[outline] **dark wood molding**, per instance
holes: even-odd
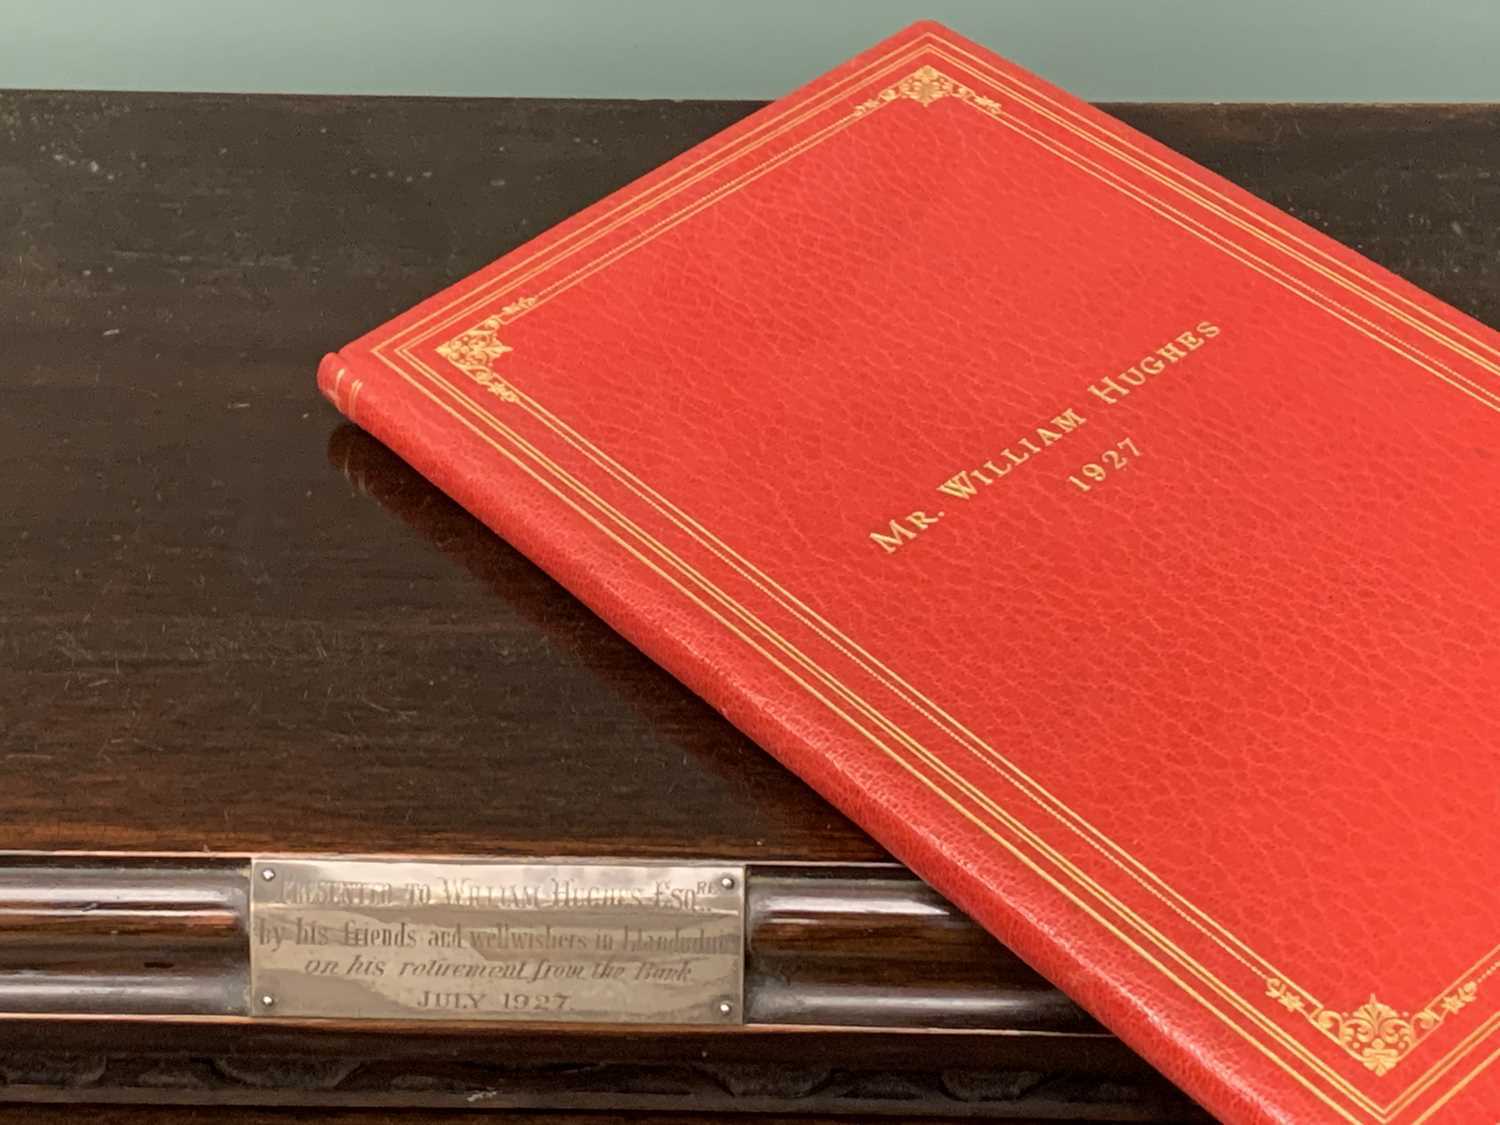
[[[866,1118],[887,1116],[1114,1122],[1206,1122],[1211,1120],[1162,1079],[1147,1073],[1102,1084],[1096,1075],[1028,1070],[945,1068],[868,1069],[857,1064],[788,1066],[757,1063],[718,1065],[689,1062],[532,1065],[483,1060],[428,1062],[375,1062],[359,1059],[256,1058],[187,1056],[149,1057],[90,1055],[60,1057],[0,1054],[0,1100],[86,1100],[110,1103],[191,1104],[323,1107],[371,1106],[511,1111],[537,1108],[711,1113],[811,1113]]]

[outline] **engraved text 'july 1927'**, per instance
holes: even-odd
[[[261,858],[252,865],[251,1011],[260,1016],[501,1021],[696,1024],[740,1022],[742,1010],[744,871],[738,866],[539,862],[443,862]]]

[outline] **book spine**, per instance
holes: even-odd
[[[365,377],[351,372],[355,364],[342,353],[327,353],[320,362],[317,372],[317,385],[319,390],[329,402],[352,422],[361,424],[357,415],[358,401],[365,387]]]
[[[345,417],[371,434],[470,513],[534,562],[626,639],[688,687],[925,878],[954,897],[954,881],[937,875],[931,861],[945,852],[940,830],[862,795],[863,784],[856,776],[857,751],[843,752],[837,734],[784,705],[763,682],[741,673],[740,662],[723,659],[724,632],[710,621],[685,617],[674,588],[619,565],[619,545],[581,518],[559,515],[557,503],[514,463],[496,462],[491,449],[471,446],[464,426],[395,370],[367,356],[355,345],[323,357],[316,376],[319,390]]]
[[[712,624],[685,618],[670,586],[640,579],[636,570],[618,565],[618,546],[582,520],[559,515],[556,504],[516,464],[497,464],[491,449],[473,449],[462,426],[395,370],[364,355],[356,345],[325,357],[318,371],[318,387],[340,412],[387,446],[469,512],[527,556],[635,646],[690,688],[914,871],[1096,1015],[1113,1019],[1129,1043],[1197,1098],[1231,1120],[1259,1120],[1256,1092],[1210,1068],[1194,1066],[1190,1052],[1134,1013],[1124,1014],[1098,943],[1058,942],[1055,904],[1022,877],[1001,892],[961,860],[940,821],[868,793],[858,745],[842,743],[837,726],[811,720],[722,653],[722,636]]]

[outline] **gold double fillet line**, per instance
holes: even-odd
[[[723,605],[731,610],[765,639],[773,639],[773,643],[794,659],[795,662],[808,670],[815,670],[817,677],[833,689],[845,702],[853,703],[856,709],[867,718],[874,719],[888,734],[895,734],[903,746],[926,761],[934,769],[945,776],[948,782],[966,793],[976,804],[1012,831],[1020,835],[1085,886],[1089,886],[1091,893],[1101,897],[1101,900],[1144,931],[1176,958],[1186,957],[1185,952],[1176,949],[1174,944],[1150,927],[1131,910],[1029,830],[1000,808],[981,791],[978,790],[944,763],[932,754],[885,717],[855,694],[763,625],[734,601],[487,411],[478,411],[464,394],[456,389],[413,352],[416,346],[466,315],[470,310],[488,303],[490,291],[501,285],[514,292],[526,281],[551,268],[555,263],[610,233],[666,200],[743,157],[746,152],[769,144],[773,139],[824,111],[832,100],[836,100],[842,89],[856,83],[868,84],[871,81],[871,72],[879,70],[881,74],[891,73],[917,58],[925,54],[935,53],[957,66],[962,66],[964,69],[972,71],[973,68],[950,54],[931,45],[922,43],[904,53],[898,49],[892,56],[875,61],[834,85],[820,98],[805,104],[801,113],[795,112],[796,107],[784,113],[778,118],[771,118],[722,146],[719,150],[700,160],[683,166],[656,185],[614,211],[607,210],[549,246],[546,247],[520,265],[501,271],[481,284],[480,289],[484,290],[484,296],[472,301],[470,292],[425,317],[400,335],[409,338],[422,329],[422,336],[396,345],[401,356],[424,373],[449,393],[470,411],[477,414],[490,426],[503,433],[507,440],[515,442],[518,448],[523,449],[527,455],[580,496],[587,498],[592,506],[595,506],[602,513],[691,579]],[[960,742],[971,741],[969,748],[972,753],[978,746],[987,755],[985,759],[990,768],[995,769],[1053,815],[1058,817],[1068,827],[1081,835],[1080,824],[1098,838],[1090,840],[1085,834],[1085,839],[1098,850],[1104,851],[1103,843],[1131,862],[1184,905],[1217,929],[1245,952],[1264,965],[1267,963],[1205,913],[1187,902],[1135,858],[1018,770],[1012,763],[1005,762],[1035,788],[1036,792],[1029,792],[1017,779],[1006,774],[996,763],[1006,761],[991,748],[984,743],[945,712],[844,636],[825,622],[781,587],[756,569],[649,487],[632,476],[625,469],[556,418],[527,396],[519,396],[527,411],[625,485],[649,505],[681,527],[698,542],[717,555],[743,577],[759,587],[951,737]],[[744,185],[795,157],[868,113],[873,108],[879,107],[866,105],[865,109],[851,118],[837,120],[778,155],[708,193],[700,200],[676,213],[670,218],[634,236],[604,255],[577,269],[562,279],[569,286],[582,281],[585,278]],[[700,606],[859,730],[866,737],[910,772],[914,774],[963,815],[988,834],[1000,839],[993,829],[975,816],[973,811],[959,803],[940,785],[935,784],[932,778],[919,771],[810,684],[598,521],[600,521],[545,481],[549,489]],[[1387,1120],[1423,1091],[1416,1088],[1423,1088],[1438,1076],[1436,1071],[1447,1071],[1458,1059],[1446,1059],[1390,1104],[1378,1107],[1373,1101],[1372,1101],[1338,1075],[1325,1066],[1315,1057],[1307,1056],[1300,1043],[1292,1039],[1273,1024],[1271,1027],[1265,1028],[1262,1017],[1253,1008],[1246,1010],[1243,998],[1189,957],[1184,963],[1197,975],[1206,974],[1209,981],[1218,987],[1213,988],[1227,999],[1231,997],[1239,1002],[1234,1004],[1242,1013],[1283,1041],[1283,1046],[1289,1048],[1317,1071],[1323,1072],[1324,1077],[1340,1088],[1342,1092],[1377,1120]],[[1156,205],[1156,200],[1144,197],[1136,189],[1118,177],[1085,158],[997,112],[997,103],[992,99],[984,98],[984,104],[978,104],[979,96],[973,95],[972,89],[960,85],[960,89],[971,96],[959,96],[957,100],[964,101],[1212,244],[1223,237],[1173,209],[1167,209],[1184,221],[1173,219]],[[1240,1035],[1244,1037],[1324,1101],[1324,1094],[1309,1084],[1283,1061],[1254,1040],[1154,957],[1143,949],[1079,900],[1054,880],[1036,867],[1028,858],[1022,855],[1007,841],[1000,841],[1030,868],[1068,896],[1091,916],[1098,920],[1154,965],[1163,971]],[[556,283],[534,295],[525,297],[505,307],[501,314],[502,321],[527,314],[561,290]],[[1045,111],[1023,97],[1022,103],[1109,152],[1111,148]],[[499,445],[465,419],[459,419],[530,474],[541,479],[530,467],[525,465],[512,453]],[[1398,311],[1339,279],[1332,279],[1387,310],[1390,314],[1411,323],[1414,327],[1422,327]],[[1180,185],[1166,181],[1160,176],[1153,176],[1177,191],[1222,215],[1226,214],[1185,190]],[[1467,387],[1454,382],[1451,377],[1444,380],[1471,394],[1471,397],[1480,398],[1480,401],[1487,401],[1479,396],[1489,394],[1488,390],[1474,383]],[[390,344],[395,344],[395,340],[376,348],[377,357],[395,369],[410,382],[420,387],[383,353]],[[1000,81],[992,74],[979,75],[1010,96],[1019,97],[1018,91],[1007,89],[1007,82]],[[1245,231],[1285,251],[1285,247],[1281,246],[1275,240],[1243,223],[1237,223]],[[1144,887],[1182,916],[1182,909],[1165,899],[1160,890],[1142,883]],[[1469,352],[1427,330],[1427,333],[1468,358],[1476,358]],[[1210,932],[1209,936],[1239,960],[1248,965],[1244,957]],[[1277,272],[1286,280],[1281,282],[1289,288],[1300,284],[1304,290],[1311,288],[1277,269]],[[1441,377],[1444,375],[1403,351],[1399,346],[1391,348]],[[1381,288],[1426,315],[1433,314],[1383,286]],[[1258,219],[1252,212],[1221,194],[1220,198]],[[1311,250],[1340,265],[1324,252],[1310,244],[1301,243]],[[1361,329],[1344,315],[1338,318],[1370,336],[1371,333]],[[1492,364],[1476,359],[1475,361],[1488,369],[1500,371],[1500,368],[1495,368]],[[432,395],[424,388],[421,389],[451,413],[454,411]],[[1053,103],[1082,120],[1087,120],[1060,103]],[[1225,250],[1249,266],[1257,268],[1243,257],[1231,251]],[[543,260],[528,271],[523,267],[539,258]],[[441,324],[431,326],[434,318],[447,314]],[[878,668],[902,686],[885,679],[875,669]],[[1126,873],[1136,880],[1142,882],[1141,876],[1126,869]],[[941,40],[943,44],[968,55],[963,49]],[[1119,138],[1106,133],[1116,143],[1129,144]],[[1357,319],[1376,331],[1381,331],[1362,318]],[[456,306],[465,305],[466,307],[454,314],[452,311]],[[824,627],[822,630],[807,616],[809,615]],[[1347,1117],[1348,1115],[1340,1107],[1332,1106],[1338,1109],[1341,1115]],[[775,121],[781,120],[782,124],[776,128],[771,127]],[[1489,1021],[1483,1030],[1486,1034],[1493,1021]],[[1474,342],[1488,349],[1489,345],[1476,340]],[[1040,91],[1032,91],[1044,99],[1046,95]],[[1158,159],[1138,149],[1145,156],[1150,159]],[[941,722],[933,714],[940,715],[947,723]],[[1466,1083],[1474,1077],[1473,1073],[1463,1080]],[[1445,323],[1443,327],[1462,332]],[[894,99],[884,99],[880,104],[887,104]],[[860,659],[851,649],[860,653],[865,659]],[[612,221],[605,222],[611,215],[617,215]],[[1480,1040],[1471,1035],[1475,1046]],[[1328,309],[1328,306],[1322,304],[1321,301],[1312,301]],[[688,519],[690,527],[679,521]],[[1294,254],[1299,260],[1306,261],[1302,256]],[[780,592],[781,597],[765,584]],[[1056,808],[1048,808],[1049,800]],[[834,639],[837,635],[844,643]],[[982,63],[974,56],[968,57]],[[1250,255],[1257,262],[1263,261]],[[825,632],[824,629],[832,632],[832,636]],[[962,738],[954,730],[962,732]],[[790,599],[791,605],[782,598]],[[917,700],[927,705],[926,709]],[[1070,823],[1070,818],[1079,823]],[[1266,273],[1265,269],[1256,271]],[[1313,264],[1312,268],[1321,269]],[[922,101],[918,96],[914,100]],[[522,276],[516,276],[519,270]],[[1188,226],[1187,223],[1192,223],[1193,226]],[[1065,817],[1059,811],[1066,813]]]

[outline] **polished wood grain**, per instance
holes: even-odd
[[[179,952],[234,956],[243,942],[248,893],[243,876],[219,866],[140,863],[31,863],[22,861],[0,864],[0,964],[10,951],[21,950],[34,957],[39,949],[60,950],[106,946],[114,950],[159,951],[166,943]]]
[[[221,1015],[244,1010],[249,970],[247,933],[248,905],[245,875],[233,865],[171,864],[139,862],[0,861],[0,1016],[17,1013],[189,1016]]]
[[[269,850],[688,855],[842,861],[882,858],[876,846],[531,566],[417,479],[388,482],[423,519],[414,527],[328,463],[328,444],[341,422],[312,388],[317,357],[746,113],[746,103],[661,103],[0,93],[0,480],[0,755],[1,847],[241,853]],[[1119,107],[1126,119],[1299,214],[1484,320],[1500,322],[1500,132],[1493,107]]]
[[[831,875],[793,869],[753,869],[747,884],[747,957],[745,991],[748,1018],[755,1022],[790,1025],[1035,1030],[1053,1034],[1097,1034],[1099,1027],[1066,998],[924,884],[883,871],[852,871]],[[1057,1041],[1053,1054],[1061,1057],[1068,1049]]]
[[[880,870],[849,870],[812,878],[807,871],[762,869],[747,887],[747,929],[751,956],[770,959],[840,957],[855,963],[909,960],[975,970],[991,977],[1011,977],[1027,971],[1016,956],[994,941],[927,885]]]

